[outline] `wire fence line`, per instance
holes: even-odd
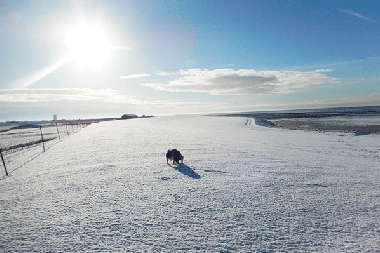
[[[74,134],[78,132],[83,128],[94,122],[88,121],[74,121],[76,122],[43,123],[39,124],[19,125],[6,129],[0,130],[0,159],[1,161],[0,166],[3,166],[2,171],[7,176],[11,172],[16,170],[43,153],[53,146]]]

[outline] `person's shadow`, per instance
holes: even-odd
[[[188,176],[194,179],[199,179],[202,177],[198,174],[191,168],[185,164],[177,164],[175,165],[170,165],[170,166],[183,174]]]

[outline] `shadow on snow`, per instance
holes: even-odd
[[[183,174],[188,176],[194,179],[198,179],[202,177],[198,174],[191,168],[185,164],[180,164],[178,165],[170,165],[170,166]]]

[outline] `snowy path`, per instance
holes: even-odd
[[[52,147],[46,152],[0,180],[0,251],[5,252],[169,252],[188,251],[211,252],[377,252],[380,247],[380,135],[356,136],[349,134],[305,132],[259,127],[252,125],[252,120],[244,118],[189,116],[171,116],[99,123],[91,125],[76,134]],[[178,148],[185,157],[185,167],[175,169],[166,164],[165,153],[168,148]]]

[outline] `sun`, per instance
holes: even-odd
[[[77,62],[82,66],[86,67],[99,68],[104,61],[108,56],[111,50],[111,46],[106,35],[102,30],[95,26],[91,26],[82,24],[74,29],[67,33],[67,40],[69,51],[69,58]]]

